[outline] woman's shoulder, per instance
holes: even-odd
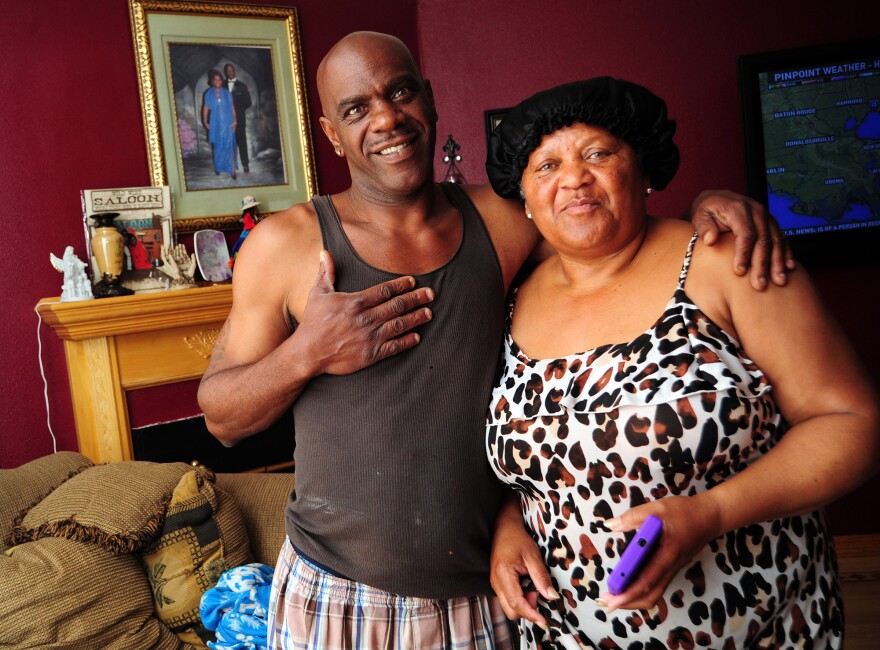
[[[679,269],[684,264],[690,248],[690,242],[694,235],[694,228],[690,223],[679,219],[648,217],[648,245],[645,249],[646,257],[651,267],[656,267],[659,272],[661,264]]]
[[[743,291],[751,292],[748,275],[738,276],[734,269],[735,237],[729,233],[721,233],[711,246],[698,238],[695,245],[689,272],[684,288],[691,300],[714,322],[734,336],[738,336],[733,322],[732,303],[733,297]]]
[[[710,246],[699,237],[694,247],[694,263],[698,264],[701,274],[713,275],[713,281],[731,281],[748,280],[747,276],[739,276],[735,274],[733,265],[735,253],[735,236],[731,233],[727,232],[719,234],[715,242]]]
[[[680,219],[664,217],[649,216],[647,219],[648,223],[649,232],[657,236],[670,239],[668,240],[685,238],[686,239],[693,235],[694,231],[693,225],[689,222]]]

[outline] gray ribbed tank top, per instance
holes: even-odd
[[[415,348],[347,376],[316,376],[294,404],[296,484],[286,510],[286,528],[292,544],[309,558],[348,578],[400,595],[441,598],[490,593],[488,570],[492,528],[502,491],[487,461],[483,443],[486,410],[501,346],[504,314],[503,277],[495,251],[477,209],[459,186],[442,184],[445,194],[463,216],[463,234],[459,249],[442,268],[416,277],[417,284],[434,288],[433,319],[419,329],[422,339]],[[347,239],[329,197],[315,197],[312,201],[319,218],[324,244],[335,260],[337,291],[358,291],[396,276],[365,264]]]

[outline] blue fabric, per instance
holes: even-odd
[[[218,98],[213,87],[209,87],[204,93],[203,98],[204,103],[210,111],[208,140],[213,145],[213,165],[216,172],[232,173],[237,168],[237,156],[235,132],[233,126],[233,109],[232,96],[226,88],[220,87],[220,97]]]
[[[272,579],[274,570],[266,565],[254,563],[228,570],[221,576],[216,585],[203,594],[200,606],[200,615],[205,628],[216,632],[216,641],[206,643],[211,650],[267,650],[267,628],[268,610]]]

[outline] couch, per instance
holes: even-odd
[[[134,461],[96,465],[76,452],[60,452],[0,473],[0,648],[147,649],[171,650],[200,647],[211,637],[198,619],[198,600],[224,570],[252,561],[273,566],[285,537],[283,510],[294,481],[293,474],[218,474],[182,463],[154,463]]]

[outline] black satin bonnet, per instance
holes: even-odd
[[[488,177],[495,192],[504,198],[519,198],[521,176],[531,153],[540,143],[543,137],[576,122],[602,127],[632,147],[653,188],[659,190],[665,188],[674,176],[679,166],[679,151],[673,140],[676,128],[675,121],[669,119],[665,102],[647,89],[635,83],[604,76],[565,84],[534,94],[507,112],[490,137],[486,166]]]

